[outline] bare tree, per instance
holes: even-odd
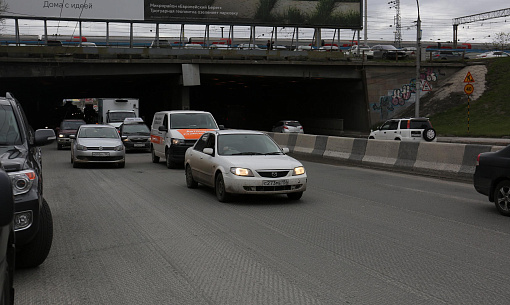
[[[510,33],[505,33],[501,32],[495,34],[495,37],[492,43],[494,49],[500,50],[504,50],[508,48],[510,45]]]

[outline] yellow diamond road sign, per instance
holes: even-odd
[[[475,81],[471,73],[470,74],[469,70],[464,80],[465,83],[475,82]]]

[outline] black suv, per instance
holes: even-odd
[[[6,305],[14,303],[14,293],[13,282],[15,258],[15,245],[14,243],[15,237],[13,221],[14,209],[14,202],[10,178],[2,168],[0,163],[0,304],[5,304]]]
[[[41,129],[33,131],[28,122],[20,104],[11,94],[7,93],[5,97],[0,97],[0,162],[9,176],[12,183],[12,189],[15,200],[14,226],[16,242],[16,265],[23,268],[34,267],[44,262],[50,250],[53,236],[53,223],[50,209],[43,197],[42,168],[41,150],[38,146],[52,143],[56,138],[53,129]]]

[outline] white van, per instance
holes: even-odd
[[[202,111],[179,110],[173,111],[165,111],[157,112],[154,116],[151,128],[151,154],[153,163],[158,163],[161,158],[165,158],[167,167],[174,168],[184,163],[184,156],[187,149],[195,144],[202,134],[207,131],[220,129],[211,113]]]

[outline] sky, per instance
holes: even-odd
[[[453,40],[453,32],[452,19],[472,15],[510,8],[510,0],[419,0],[422,35],[422,43],[433,42],[447,42]],[[367,39],[373,41],[394,41],[396,28],[394,20],[396,15],[395,2],[398,0],[366,0],[368,9],[367,30]],[[492,43],[495,39],[495,34],[501,32],[510,34],[510,16],[483,21],[478,21],[473,23],[458,25],[458,44],[473,42],[482,43]],[[401,30],[402,41],[416,41],[417,0],[400,0]],[[22,21],[22,34],[34,35],[43,33],[42,27],[31,22]],[[185,37],[204,36],[204,26],[187,26]],[[104,26],[83,25],[89,27],[84,35],[104,35]],[[236,27],[234,37],[249,37],[249,27]],[[271,35],[271,28],[257,27],[257,38],[264,38]],[[155,32],[149,25],[139,25],[140,36],[150,35]],[[279,37],[292,37],[292,28],[278,28]],[[351,39],[355,34],[351,29],[341,30],[341,40]],[[52,31],[56,31],[64,36],[66,28],[62,22],[57,26],[53,26],[49,31],[50,36]],[[129,30],[127,24],[123,29],[112,24],[111,35],[115,35],[115,30],[124,31],[123,35],[129,35]],[[211,26],[211,36],[220,36],[220,26]],[[310,29],[301,29],[300,37],[306,38],[314,32]],[[334,30],[323,30],[323,38],[333,37]],[[3,27],[3,32],[14,29],[12,19],[10,25],[8,21]],[[76,35],[76,22],[67,26]],[[174,32],[169,35],[178,36],[180,27],[176,24]],[[360,32],[360,39],[364,40],[364,31]],[[228,30],[228,26],[224,26],[224,30]]]
[[[453,26],[452,19],[472,15],[510,8],[510,1],[506,0],[419,0],[420,15],[422,32],[422,41],[444,42],[453,40]],[[395,40],[395,30],[394,19],[396,15],[396,10],[393,5],[387,4],[392,0],[367,0],[368,31],[367,38],[371,40]],[[458,43],[468,43],[474,41],[482,43],[491,43],[494,39],[495,33],[510,33],[510,16],[459,25],[458,30]],[[417,4],[416,0],[400,0],[401,31],[402,41],[416,41],[416,36]]]

